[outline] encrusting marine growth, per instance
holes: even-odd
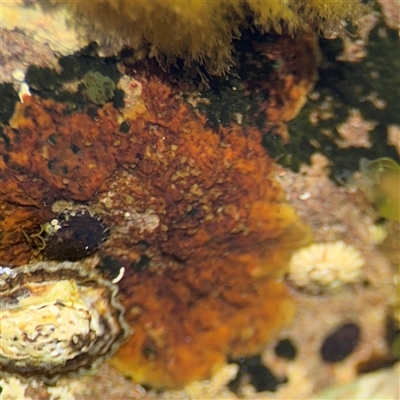
[[[305,226],[285,199],[285,195],[275,178],[276,165],[267,155],[261,143],[261,132],[257,127],[233,122],[210,126],[206,116],[186,103],[179,87],[170,84],[159,68],[145,63],[140,67],[121,61],[117,71],[115,59],[95,57],[89,48],[59,61],[61,72],[32,66],[28,69],[27,82],[34,94],[17,103],[12,118],[4,123],[0,153],[0,202],[2,207],[0,257],[13,266],[27,264],[42,257],[60,261],[81,259],[95,251],[100,260],[101,273],[118,283],[120,301],[125,310],[124,318],[133,333],[110,361],[125,375],[156,388],[180,388],[193,381],[207,378],[230,357],[255,356],[294,317],[295,306],[283,278],[292,252],[312,240],[311,228]],[[315,67],[318,56],[313,35],[306,34],[296,41],[286,35],[279,39],[276,34],[258,48],[257,53],[272,66],[271,81],[258,85],[256,72],[252,84],[258,88],[259,114],[264,114],[270,123],[278,124],[296,116],[315,80]],[[192,44],[193,54],[187,54],[185,49],[165,53],[166,57],[187,56],[187,61],[204,56],[221,69],[226,67],[219,57],[230,46],[231,37],[227,37],[220,49],[204,48],[204,42]],[[41,88],[35,84],[35,77],[51,72],[55,90],[46,89],[40,98]],[[213,2],[194,3],[192,11],[213,8]],[[152,3],[124,3],[129,8],[134,5],[146,12]],[[77,84],[78,93],[65,92],[64,83]],[[42,237],[42,228],[54,222],[53,229]],[[111,3],[96,3],[96,10],[105,10]],[[232,10],[240,3],[228,2],[222,6]],[[93,4],[82,2],[83,10]],[[297,56],[306,61],[296,65]],[[68,78],[73,66],[76,76]],[[211,59],[217,49],[218,57]]]
[[[109,103],[93,112],[90,106],[83,111],[65,112],[66,106],[51,100],[25,98],[4,132],[7,138],[0,170],[4,189],[1,193],[5,218],[0,223],[7,249],[5,256],[25,260],[29,250],[21,228],[29,233],[39,231],[37,226],[56,218],[51,206],[58,199],[67,199],[71,202],[85,202],[110,229],[109,237],[98,250],[99,257],[125,269],[119,284],[121,302],[126,311],[125,318],[134,333],[111,360],[114,365],[137,381],[159,387],[181,387],[193,380],[206,378],[229,357],[255,354],[292,319],[295,309],[282,278],[292,251],[311,240],[311,233],[285,201],[284,194],[274,179],[275,166],[262,148],[260,134],[256,128],[243,128],[235,124],[214,130],[206,127],[206,117],[194,113],[170,87],[158,78],[144,78],[137,74],[130,84],[141,89],[127,106],[123,115]]]
[[[296,116],[315,81],[317,48],[313,29],[326,23],[334,28],[342,17],[351,17],[357,12],[359,1],[294,0],[271,2],[251,0],[203,1],[121,1],[101,0],[95,3],[84,1],[59,1],[103,24],[106,36],[115,28],[134,50],[124,49],[117,57],[97,58],[87,48],[81,52],[88,68],[83,69],[73,54],[57,69],[46,68],[54,81],[45,90],[26,79],[33,96],[21,95],[15,110],[2,122],[0,140],[0,259],[8,264],[0,269],[1,285],[12,281],[12,288],[2,291],[7,319],[2,319],[3,346],[0,360],[9,373],[49,380],[94,367],[126,340],[109,362],[125,376],[156,389],[181,388],[193,381],[209,378],[227,360],[261,360],[260,354],[293,318],[296,305],[284,278],[293,252],[312,241],[311,229],[304,225],[288,202],[275,176],[277,166],[261,145],[262,125],[271,128]],[[340,242],[315,244],[296,254],[304,254],[292,275],[292,285],[315,294],[361,280],[364,261],[357,250]],[[252,92],[255,106],[246,120],[245,108],[209,107],[209,115],[203,115],[199,103],[215,106],[205,93],[185,93],[186,78],[174,72],[167,78],[153,62],[137,63],[145,51],[165,65],[184,62],[216,75],[226,73],[233,61],[259,65],[258,71],[246,77],[247,69],[236,79],[219,80],[240,94]],[[234,41],[249,24],[261,30],[275,29],[275,34],[259,35],[259,40],[245,56],[231,54]],[[81,271],[82,264],[95,257],[100,262],[89,271]],[[311,32],[297,36],[295,53],[292,32],[309,28]],[[14,346],[15,330],[12,321],[18,321],[20,341]],[[118,63],[118,74],[112,74],[104,65]],[[379,180],[377,187],[387,195],[389,188]],[[30,78],[43,69],[30,66]],[[79,71],[68,83],[65,74]],[[75,93],[65,93],[65,87],[77,89]],[[325,345],[321,357],[330,358]],[[81,260],[73,266],[63,260]],[[213,126],[208,117],[216,112]],[[50,319],[51,327],[40,323]],[[284,136],[284,128],[274,133]]]

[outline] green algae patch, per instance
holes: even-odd
[[[85,88],[83,92],[88,100],[89,101],[97,105],[103,105],[114,98],[114,93],[116,86],[114,82],[108,77],[103,75],[98,72],[94,72],[90,71],[84,76],[82,81]]]
[[[255,125],[260,129],[265,125],[266,119],[265,115],[261,112],[260,104],[264,99],[264,95],[258,91],[248,89],[248,82],[255,79],[263,79],[268,80],[274,70],[275,63],[259,51],[255,50],[256,43],[277,41],[276,35],[244,32],[241,39],[234,42],[234,58],[229,74],[221,77],[217,76],[213,76],[203,71],[208,82],[207,86],[200,94],[202,99],[195,106],[207,116],[207,122],[210,127],[216,128],[221,124],[227,127],[231,122],[235,122],[245,125]]]
[[[208,124],[215,128],[220,124],[227,126],[231,121],[246,126],[252,125],[264,132],[269,131],[273,127],[294,118],[306,100],[307,93],[311,90],[317,78],[317,68],[320,58],[317,36],[311,33],[299,35],[296,39],[287,34],[268,33],[264,34],[243,30],[241,40],[235,41],[234,61],[229,74],[223,77],[216,77],[204,74],[207,78],[208,86],[204,89],[204,82],[199,83],[200,91],[196,87],[189,91],[187,98],[188,102],[207,116]]]
[[[57,78],[58,74],[54,69],[47,67],[41,67],[33,65],[28,68],[25,78],[30,88],[37,92],[53,92],[59,85]]]
[[[98,106],[100,106],[113,99],[117,91],[116,84],[122,75],[117,68],[117,57],[100,57],[97,53],[98,45],[94,41],[87,46],[71,55],[60,57],[58,63],[61,68],[60,72],[48,67],[43,67],[35,65],[31,65],[28,67],[25,79],[32,93],[44,99],[52,99],[59,102],[66,103],[68,107],[63,111],[67,114],[77,110],[82,110],[89,102]]]
[[[19,100],[18,94],[11,83],[2,83],[0,86],[0,123],[7,124],[9,120],[12,116],[14,112],[16,104]]]
[[[365,160],[361,160],[360,167],[360,171],[363,175],[362,183],[364,183],[362,187],[372,202],[376,207],[381,217],[399,222],[400,222],[400,165],[392,159],[386,158],[380,158],[372,161]]]

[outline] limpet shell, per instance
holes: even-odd
[[[61,263],[40,262],[36,264],[13,268],[0,268],[0,366],[2,371],[27,377],[39,377],[51,382],[60,375],[79,372],[83,369],[92,369],[99,365],[103,359],[114,352],[118,346],[126,337],[129,331],[123,319],[123,308],[117,300],[117,286],[104,279],[94,271],[78,263],[65,262]]]

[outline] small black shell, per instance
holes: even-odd
[[[327,336],[322,345],[320,351],[322,359],[327,362],[332,363],[341,361],[351,354],[353,350],[357,347],[360,339],[360,328],[356,324],[352,323],[346,323],[333,332]]]
[[[46,236],[45,241],[46,245],[43,251],[45,258],[63,261],[75,261],[83,258],[95,252],[104,241],[108,239],[110,233],[109,229],[98,216],[87,211],[66,211],[57,216],[58,228]]]
[[[275,354],[279,357],[289,360],[294,360],[296,356],[297,351],[295,347],[290,339],[286,338],[279,341],[274,350],[275,350]]]

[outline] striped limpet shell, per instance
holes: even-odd
[[[128,334],[129,330],[123,319],[123,308],[117,299],[117,286],[104,279],[93,270],[80,263],[65,262],[61,263],[40,262],[36,264],[13,268],[0,267],[0,367],[3,372],[52,381],[61,375],[74,374],[97,367],[105,358],[113,353]]]

